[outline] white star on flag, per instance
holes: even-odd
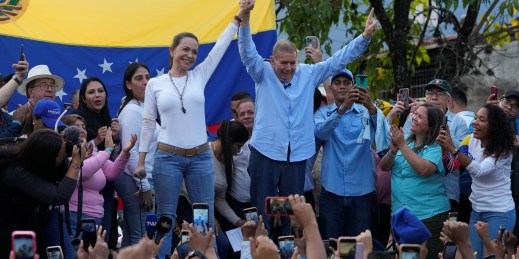
[[[81,85],[82,81],[82,80],[87,79],[86,73],[86,69],[82,70],[82,71],[77,68],[77,74],[73,77],[79,79]]]
[[[165,74],[164,69],[165,69],[164,66],[161,70],[155,69],[157,73],[157,77],[160,76],[164,75]]]
[[[60,89],[57,93],[56,91],[56,96],[59,97],[61,102],[63,102],[63,97],[64,95],[68,95],[64,90],[64,88]]]
[[[135,61],[129,61],[129,64],[131,64],[135,62],[139,62],[138,58],[136,58]]]
[[[102,74],[103,74],[107,71],[112,72],[111,67],[112,64],[113,66],[113,61],[112,63],[108,63],[105,57],[104,59],[104,63],[102,64],[97,64],[103,69]]]

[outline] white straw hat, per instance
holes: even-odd
[[[26,90],[27,84],[28,84],[33,81],[40,78],[50,78],[54,80],[55,82],[56,88],[56,92],[60,90],[64,87],[64,79],[56,75],[52,75],[47,65],[38,65],[30,69],[28,73],[28,78],[22,82],[22,83],[17,89],[18,93],[24,96],[26,96]]]

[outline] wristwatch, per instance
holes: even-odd
[[[204,253],[203,255],[200,251],[196,250],[192,250],[188,253],[188,257],[189,259],[193,258],[198,257],[202,259],[205,259]]]
[[[21,81],[18,79],[16,75],[13,75],[12,79],[18,84],[18,86],[22,84],[23,80]]]

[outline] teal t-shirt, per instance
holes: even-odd
[[[400,151],[397,152],[392,169],[391,185],[392,199],[392,211],[394,212],[398,209],[404,207],[408,209],[421,220],[429,218],[446,211],[450,210],[450,203],[444,185],[444,169],[442,161],[441,147],[437,144],[427,146],[418,153],[420,157],[431,162],[436,165],[437,171],[427,177],[419,176],[404,157]],[[409,144],[411,150],[414,146],[414,141]]]

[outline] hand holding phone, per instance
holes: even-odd
[[[193,206],[194,225],[198,231],[204,235],[208,234],[209,220],[209,208],[207,203],[194,203]]]
[[[266,197],[265,202],[266,215],[284,216],[288,216],[293,214],[293,213],[288,197]]]
[[[36,247],[37,249],[36,240],[36,234],[32,231],[13,231],[11,236],[12,240],[12,251],[14,251],[16,259],[33,259],[36,254]]]
[[[50,259],[64,259],[64,256],[62,250],[60,246],[50,246],[46,248],[47,258]]]

